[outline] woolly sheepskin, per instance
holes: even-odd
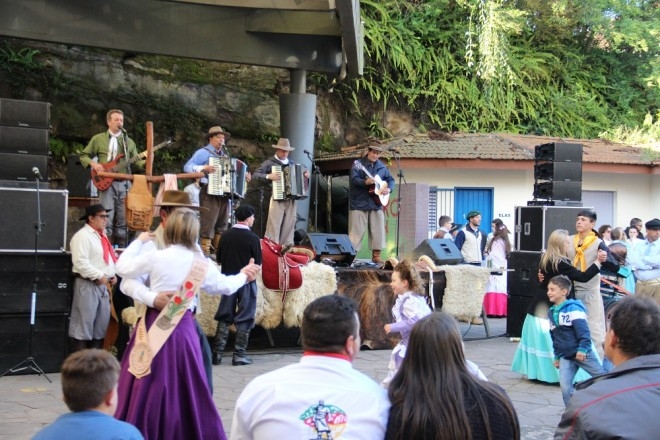
[[[307,265],[302,267],[303,283],[299,289],[288,290],[283,304],[282,299],[282,292],[278,290],[265,289],[260,275],[257,279],[258,291],[255,323],[268,329],[276,328],[282,323],[288,327],[300,326],[304,309],[308,304],[319,297],[335,293],[337,288],[337,282],[334,269],[330,266],[312,261]],[[214,319],[221,297],[213,295],[209,295],[202,291],[200,297],[202,312],[197,315],[197,319],[206,335],[211,336],[215,335],[217,323]]]
[[[456,317],[463,316],[471,318],[480,316],[482,312],[483,301],[486,290],[486,286],[490,276],[490,269],[472,265],[463,264],[459,265],[445,265],[438,268],[444,271],[446,276],[446,286],[443,299],[442,310]]]

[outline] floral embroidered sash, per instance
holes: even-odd
[[[190,303],[198,293],[201,285],[205,278],[208,267],[208,260],[201,258],[195,258],[191,268],[183,284],[162,310],[150,329],[147,331],[144,316],[140,321],[136,329],[134,346],[130,354],[128,371],[138,379],[149,374],[152,361],[172,333],[183,316]]]

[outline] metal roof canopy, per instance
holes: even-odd
[[[310,71],[362,74],[363,62],[363,36],[359,0],[127,0],[0,0],[0,35],[51,42],[216,61]]]

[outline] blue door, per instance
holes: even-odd
[[[491,232],[491,223],[493,219],[493,188],[482,188],[456,187],[454,193],[454,222],[465,224],[467,223],[467,215],[470,211],[475,210],[480,211],[482,218],[480,228],[485,236]]]

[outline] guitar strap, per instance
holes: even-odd
[[[135,332],[135,343],[129,358],[129,372],[139,379],[150,374],[151,363],[181,320],[191,301],[198,295],[201,285],[205,278],[208,267],[208,261],[203,258],[196,257],[185,280],[177,292],[162,310],[148,331],[146,328],[145,317],[141,318]]]

